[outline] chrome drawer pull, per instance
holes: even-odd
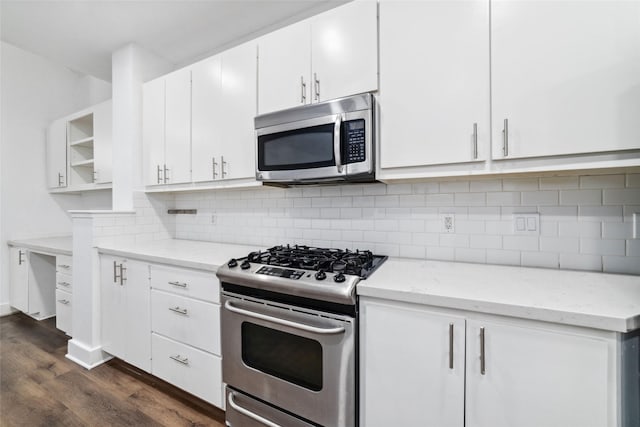
[[[449,367],[450,369],[454,369],[454,324],[450,322],[449,327]]]
[[[177,281],[171,282],[171,280],[168,284],[179,287],[186,288],[188,284],[186,283],[182,283]]]
[[[62,281],[64,282],[58,282],[58,284],[66,287],[70,286],[70,283],[66,282]]]
[[[480,371],[481,375],[485,375],[486,371],[486,367],[485,365],[486,361],[485,348],[485,328],[481,326],[480,331]]]
[[[187,315],[187,309],[182,309],[178,306],[174,307],[169,307],[169,310],[183,315]]]
[[[68,265],[64,265],[64,264],[62,265],[58,265],[58,267],[66,269],[70,268],[70,266]]]
[[[189,362],[187,357],[182,357],[179,355],[175,355],[177,356],[168,356],[172,359],[180,363],[185,365],[189,365]]]
[[[237,404],[234,399],[235,393],[231,392],[228,398],[229,404],[233,409],[242,414],[268,427],[283,427],[278,424],[274,423],[271,421],[242,407]]]
[[[224,307],[226,309],[232,312],[257,319],[268,321],[273,323],[298,329],[300,330],[317,334],[327,335],[345,333],[345,328],[341,326],[332,328],[322,328],[286,320],[255,312],[239,308],[234,306],[231,301],[226,301]]]
[[[65,299],[61,299],[63,300],[58,300],[58,302],[63,303],[61,304],[68,305],[69,303],[69,301]]]

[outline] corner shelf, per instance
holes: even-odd
[[[93,113],[89,113],[68,122],[68,138],[70,174],[70,184],[73,186],[78,186],[95,183],[94,154],[94,120]]]

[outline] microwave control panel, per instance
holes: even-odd
[[[345,122],[343,130],[344,132],[344,139],[345,143],[344,145],[343,162],[346,164],[366,161],[365,138],[365,119],[358,119]]]

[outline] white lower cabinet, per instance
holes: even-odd
[[[58,255],[56,258],[56,264],[55,287],[56,327],[68,335],[72,337],[72,257],[67,255]]]
[[[56,328],[71,336],[72,326],[72,293],[60,289],[56,289],[55,293],[56,301]]]
[[[103,350],[149,373],[151,369],[150,306],[149,277],[149,265],[143,262],[104,255],[100,256],[102,335]]]
[[[152,374],[157,376],[214,405],[223,408],[223,388],[221,370],[219,282],[213,272],[195,270],[151,264],[150,268],[151,286]]]
[[[52,281],[55,276],[55,256],[31,252],[24,248],[10,247],[10,266],[9,270],[10,286],[10,305],[39,321],[56,315],[55,294],[55,288]]]
[[[361,424],[369,427],[395,425],[419,426],[518,427],[562,426],[598,427],[616,427],[619,422],[616,403],[617,377],[616,338],[614,333],[525,320],[429,308],[425,306],[361,297],[360,406]]]
[[[202,399],[217,406],[222,408],[222,385],[221,358],[212,354],[181,343],[155,333],[152,333],[153,374],[164,380],[177,386]]]

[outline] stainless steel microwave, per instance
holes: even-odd
[[[255,124],[257,145],[256,154],[256,180],[277,185],[315,183],[342,181],[367,182],[374,181],[375,175],[374,163],[375,131],[374,97],[367,93],[260,115],[255,118]]]

